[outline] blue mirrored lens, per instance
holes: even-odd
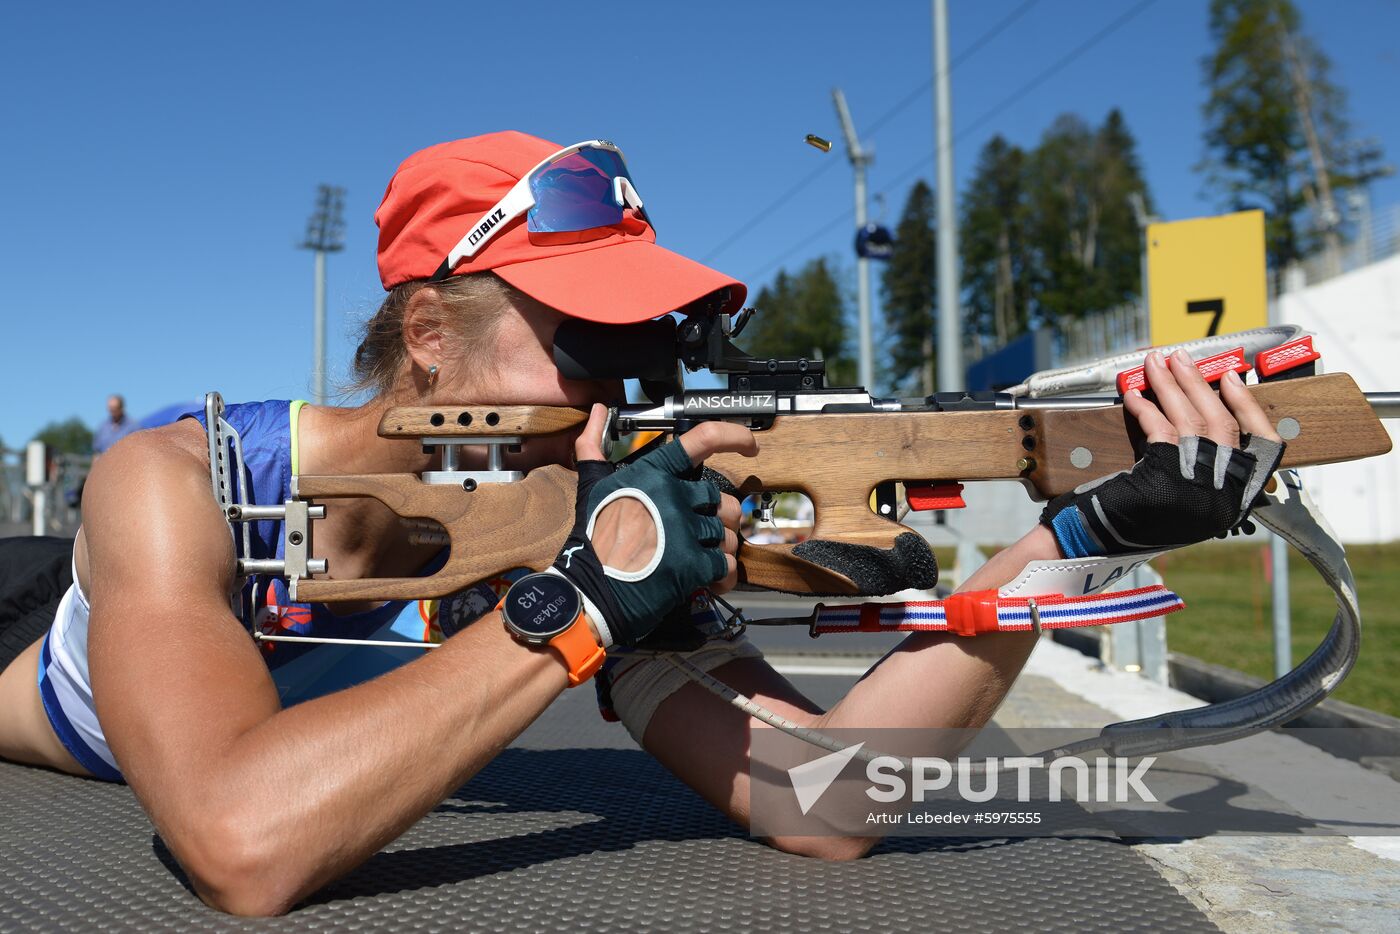
[[[619,155],[611,150],[584,149],[551,164],[536,174],[530,183],[535,203],[528,213],[527,229],[540,232],[581,231],[620,223],[623,218],[623,206],[616,202],[614,179],[620,177],[630,178]]]

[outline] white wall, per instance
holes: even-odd
[[[1400,255],[1280,297],[1274,310],[1280,322],[1298,325],[1315,334],[1314,345],[1321,353],[1324,372],[1349,372],[1364,391],[1400,391]],[[1386,456],[1354,462],[1303,469],[1304,483],[1344,543],[1370,543],[1400,540],[1400,418],[1384,422],[1396,447]]]

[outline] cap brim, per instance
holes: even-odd
[[[645,240],[634,240],[606,247],[495,267],[492,271],[518,290],[570,316],[601,323],[628,324],[656,318],[679,309],[718,290],[728,288],[731,294],[722,311],[731,313],[741,308],[747,292],[743,284],[710,268]]]

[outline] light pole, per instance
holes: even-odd
[[[326,254],[343,250],[343,210],[344,188],[321,184],[318,189],[315,207],[308,221],[306,236],[300,248],[315,251],[315,302],[313,323],[314,337],[313,360],[313,393],[317,404],[324,404],[327,396],[326,389]]]
[[[854,169],[855,181],[855,210],[857,231],[863,231],[867,223],[867,195],[866,168],[873,160],[873,152],[863,148],[858,138],[842,90],[833,88],[832,94],[845,139],[849,159]],[[857,258],[858,286],[859,358],[859,385],[871,389],[874,383],[869,259],[862,255]]]
[[[937,164],[937,271],[939,298],[938,307],[937,386],[940,391],[963,390],[965,379],[962,370],[962,338],[958,260],[958,238],[953,175],[947,15],[946,0],[932,0]]]

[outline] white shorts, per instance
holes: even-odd
[[[735,639],[713,638],[694,651],[678,653],[660,653],[643,650],[633,650],[608,666],[600,676],[605,677],[612,710],[640,746],[646,730],[659,705],[691,680],[685,673],[668,662],[662,655],[676,654],[703,671],[709,672],[731,661],[744,658],[762,658],[762,652],[746,638],[741,636]]]

